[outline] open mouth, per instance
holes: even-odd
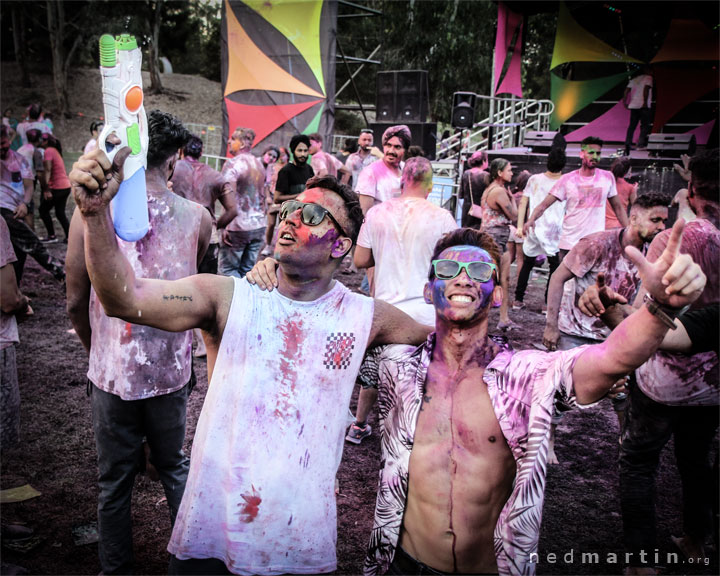
[[[278,237],[278,243],[282,245],[287,245],[296,242],[295,238],[288,232],[287,231],[283,231]]]
[[[448,300],[453,302],[472,303],[474,299],[471,296],[465,295],[456,294],[449,297]]]

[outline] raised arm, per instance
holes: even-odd
[[[143,324],[169,331],[181,331],[198,327],[217,335],[222,335],[233,292],[233,279],[211,275],[198,275],[172,281],[137,278],[130,264],[119,249],[108,206],[117,192],[122,178],[122,166],[130,151],[126,148],[117,153],[112,165],[102,150],[95,150],[75,163],[70,178],[75,200],[85,224],[83,239],[86,265],[90,280],[107,314],[138,324]]]
[[[602,397],[618,379],[640,366],[657,350],[672,322],[665,321],[647,306],[643,306],[618,326],[603,343],[588,348],[578,358],[573,369],[576,397],[580,404],[592,403]],[[697,299],[704,289],[706,278],[699,266],[693,262],[690,256],[679,252],[685,220],[679,219],[673,227],[667,246],[661,256],[652,264],[634,247],[626,247],[626,255],[636,266],[644,286],[655,302],[672,315]]]

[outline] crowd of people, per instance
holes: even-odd
[[[254,154],[255,132],[239,126],[228,139],[228,159],[219,172],[202,162],[203,143],[170,114],[151,111],[146,175],[150,232],[136,243],[116,238],[109,206],[120,185],[127,148],[110,160],[96,142],[102,126],[91,126],[92,139],[68,176],[62,170],[62,146],[28,111],[31,126],[18,130],[26,150],[12,150],[13,127],[2,125],[0,205],[2,304],[2,444],[18,442],[19,395],[15,359],[17,323],[33,311],[21,285],[23,262],[28,253],[67,287],[67,309],[74,328],[88,354],[88,385],[98,460],[98,524],[100,565],[104,575],[134,572],[130,496],[140,460],[155,471],[164,488],[172,522],[170,574],[315,574],[335,571],[337,531],[335,477],[346,441],[351,449],[373,433],[367,416],[377,410],[382,453],[374,521],[365,558],[364,574],[534,573],[548,464],[558,463],[554,430],[567,409],[589,407],[608,395],[619,417],[620,485],[627,574],[655,574],[650,554],[656,548],[653,481],[660,451],[672,436],[683,485],[683,527],[676,544],[688,558],[707,558],[705,545],[717,523],[717,492],[708,458],[718,426],[718,330],[720,215],[717,150],[703,151],[687,161],[687,205],[694,218],[665,229],[671,199],[629,183],[630,161],[618,158],[609,171],[599,168],[603,141],[591,137],[581,142],[581,168],[566,173],[563,142],[549,152],[544,173],[514,172],[510,161],[475,151],[460,180],[461,228],[449,211],[430,202],[434,171],[428,159],[411,153],[411,132],[404,124],[387,128],[376,148],[372,131],[364,130],[335,156],[323,150],[322,134],[295,135],[285,148],[270,146]],[[549,264],[543,337],[536,350],[513,351],[504,332],[522,329],[509,315],[523,308],[529,277],[545,259]],[[195,355],[206,355],[209,385],[188,459],[183,450],[187,399],[193,388],[193,331],[197,340]],[[42,241],[26,219],[36,180],[42,188],[41,216],[48,235]],[[68,244],[65,266],[47,253],[45,243],[57,240],[49,212],[54,208]],[[351,291],[333,276],[349,264],[365,272],[364,294]],[[347,428],[347,411],[356,381],[361,385],[354,422]],[[71,188],[77,206],[69,225],[63,211]],[[509,292],[512,261],[518,271],[514,299]],[[501,308],[497,331],[488,326],[493,307]]]

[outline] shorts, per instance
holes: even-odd
[[[495,226],[491,227],[481,230],[483,232],[491,236],[496,243],[500,249],[501,253],[505,253],[510,233],[510,228],[508,224],[503,226]]]

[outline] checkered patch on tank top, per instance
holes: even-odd
[[[350,364],[354,347],[355,337],[353,333],[339,332],[341,333],[331,333],[327,338],[327,342],[324,357],[324,366],[328,369],[347,369]]]

